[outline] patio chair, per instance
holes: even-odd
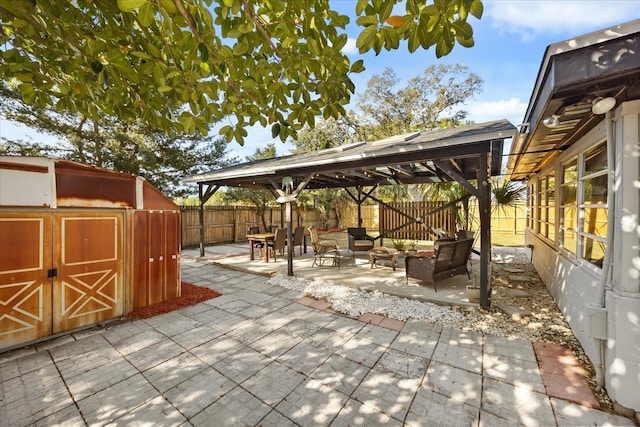
[[[273,255],[274,261],[277,261],[277,253],[279,250],[284,260],[284,250],[286,246],[287,230],[286,228],[278,228],[275,232],[274,240],[267,242],[268,250],[272,251]]]
[[[332,259],[332,265],[338,265],[340,268],[340,254],[337,240],[333,239],[320,239],[317,230],[313,225],[309,229],[313,252],[314,259],[311,267],[317,265],[321,267],[326,259]]]
[[[247,235],[248,234],[259,234],[260,230],[259,226],[250,226],[252,227],[248,227]],[[264,243],[262,242],[254,242],[254,248],[257,248],[259,251],[261,259],[262,257],[262,251],[264,248]]]
[[[352,227],[347,229],[349,245],[349,249],[353,254],[357,251],[368,251],[374,248],[374,238],[366,234],[366,228],[360,227]]]
[[[300,255],[302,255],[304,234],[305,230],[304,227],[300,226],[295,228],[293,236],[293,251],[292,251],[295,257],[295,247],[298,246],[300,251]]]

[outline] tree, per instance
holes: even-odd
[[[265,215],[268,208],[276,204],[273,194],[268,190],[244,188],[240,187],[229,187],[225,193],[223,199],[225,203],[230,204],[236,202],[249,203],[254,206],[262,222],[263,230],[267,230],[268,225],[266,221]],[[253,162],[277,157],[275,144],[272,142],[267,144],[264,148],[256,148],[254,154],[246,157],[246,161]]]
[[[360,135],[368,140],[374,140],[415,131],[425,131],[441,128],[455,127],[464,124],[468,113],[460,108],[464,103],[482,90],[482,79],[474,73],[469,72],[467,66],[439,64],[427,67],[423,73],[410,79],[405,87],[396,88],[400,81],[393,69],[387,68],[382,75],[375,75],[369,80],[366,91],[360,96],[357,104],[362,113],[364,121],[359,130]]]
[[[460,229],[467,230],[471,230],[471,217],[469,207],[470,193],[458,182],[443,182],[445,183],[427,184],[422,185],[423,195],[423,199],[451,202],[460,199],[460,206],[455,206],[456,222]],[[506,181],[500,177],[491,177],[490,182],[491,212],[494,213],[500,210],[504,212],[507,207],[512,207],[525,198],[527,190],[526,185],[515,181]],[[469,197],[462,199],[465,195]]]
[[[53,156],[131,174],[142,177],[169,197],[177,198],[193,193],[193,189],[185,186],[181,181],[184,176],[200,173],[219,167],[226,166],[237,160],[226,156],[227,144],[223,139],[204,136],[198,132],[192,135],[180,135],[172,131],[168,134],[151,128],[145,123],[125,123],[113,117],[105,117],[89,122],[69,113],[56,113],[36,105],[26,104],[16,94],[0,84],[0,94],[4,101],[0,106],[0,113],[8,118],[44,133],[56,137],[60,142],[53,146],[38,142],[20,140],[16,141],[0,138],[0,155],[30,155]]]
[[[290,142],[295,146],[291,153],[296,154],[336,147],[348,143],[354,142],[358,134],[358,117],[351,111],[347,111],[344,116],[335,119],[331,118],[318,122],[313,128],[306,126],[298,133],[298,137]]]
[[[220,130],[228,141],[235,140],[242,144],[249,125],[271,126],[272,134],[284,140],[294,135],[306,124],[313,127],[316,117],[339,118],[355,89],[349,75],[364,70],[362,59],[352,63],[341,51],[348,39],[344,29],[350,18],[330,9],[329,0],[294,0],[285,2],[262,0],[217,0],[212,6],[212,0],[80,0],[68,2],[23,0],[1,2],[2,44],[0,48],[0,74],[4,81],[15,84],[25,102],[93,120],[108,116],[132,123],[138,121],[168,132],[206,134],[211,124],[226,118],[230,122]],[[449,54],[456,43],[467,48],[473,46],[473,33],[468,17],[482,18],[483,6],[481,0],[406,0],[404,15],[391,15],[398,0],[359,0],[355,3],[356,23],[363,28],[356,43],[361,52],[397,49],[405,39],[409,51],[434,47],[437,58]]]

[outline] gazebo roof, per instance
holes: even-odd
[[[450,181],[451,173],[467,180],[476,178],[479,155],[487,155],[492,175],[500,174],[502,163],[503,141],[516,135],[516,129],[507,119],[490,122],[428,132],[418,132],[396,136],[377,141],[352,143],[329,149],[244,163],[185,178],[184,182],[191,182],[207,185],[258,188],[280,188],[283,177],[292,177],[295,184],[308,179],[307,189],[420,183]]]

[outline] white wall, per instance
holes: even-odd
[[[605,387],[610,397],[623,406],[640,412],[640,196],[640,100],[625,103],[618,107],[615,113],[616,167],[618,175],[615,185],[615,199],[614,209],[610,209],[609,220],[615,221],[611,280],[607,281],[604,301],[607,314],[605,358]],[[589,357],[597,361],[599,348],[598,343],[590,334],[590,323],[586,307],[598,302],[602,291],[599,286],[602,271],[585,261],[581,261],[557,249],[552,243],[541,238],[532,229],[526,229],[525,242],[534,246],[533,264]],[[576,152],[601,140],[606,136],[606,126],[599,125],[555,161],[557,184],[560,180],[560,162],[575,156]],[[554,216],[559,219],[559,206]],[[560,194],[557,186],[556,194]]]
[[[0,168],[0,206],[24,206],[47,207],[55,207],[55,194],[53,164],[48,158],[36,157],[22,157],[0,156],[0,162],[15,165],[15,169],[8,167]],[[34,170],[29,170],[32,165]]]

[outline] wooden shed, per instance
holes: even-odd
[[[125,315],[136,308],[175,298],[180,295],[180,211],[178,206],[141,178],[73,162],[43,157],[14,157],[0,156],[0,351]]]

